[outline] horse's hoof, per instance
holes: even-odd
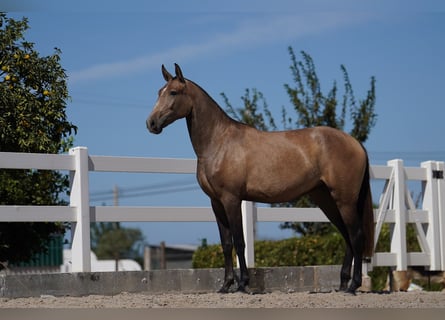
[[[221,288],[216,292],[221,294],[225,294],[229,293],[229,292],[228,288],[223,287]]]
[[[346,283],[341,283],[339,289],[335,291],[342,292],[346,292],[350,286],[348,286],[348,282],[344,282]]]
[[[234,283],[234,279],[224,280],[222,287],[216,292],[220,293],[225,294],[230,292],[230,289]]]
[[[241,285],[237,288],[237,292],[249,294],[251,294],[251,292],[249,288],[247,288],[249,287],[245,285]]]
[[[345,294],[349,294],[355,296],[356,294],[356,290],[352,288],[349,288],[343,292],[347,293]]]

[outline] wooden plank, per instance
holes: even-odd
[[[329,221],[322,211],[318,208],[279,208],[261,207],[257,207],[257,221],[262,222],[287,222],[285,221],[294,222],[329,222]]]
[[[418,222],[423,223],[427,223],[429,222],[428,211],[418,209],[420,210],[407,210],[408,212],[406,219],[407,224],[408,223],[414,223]],[[391,209],[387,209],[386,212],[385,216],[384,223],[395,223],[395,210]]]
[[[426,181],[427,179],[427,172],[426,168],[416,167],[405,167],[406,179],[409,180],[413,180]]]
[[[429,266],[431,262],[430,259],[430,255],[426,254],[428,253],[418,252],[408,252],[407,255],[407,262],[409,266]]]
[[[373,179],[389,179],[391,175],[393,168],[388,166],[376,165],[371,165],[370,168],[370,178]]]
[[[372,259],[372,262],[373,266],[395,266],[396,264],[396,255],[395,253],[383,252],[379,252],[375,253]]]
[[[49,154],[27,153],[0,152],[0,168],[11,169],[30,169],[53,170],[75,170],[74,157],[66,154]]]
[[[0,221],[3,222],[55,222],[60,221],[69,222],[76,221],[76,207],[60,206],[0,206]]]
[[[119,221],[126,222],[216,222],[212,209],[209,207],[140,207],[130,206],[126,207],[118,206],[99,206],[95,207],[90,207],[91,222]]]
[[[378,252],[374,254],[372,262],[373,266],[396,266],[397,262],[397,254],[389,252]],[[406,254],[407,264],[409,266],[428,266],[430,263],[430,258],[428,254],[420,252],[409,252]]]
[[[123,172],[146,173],[186,173],[191,174],[196,173],[196,169],[197,161],[194,159],[183,159],[161,158],[122,157],[100,156],[90,156],[89,171],[114,172]]]

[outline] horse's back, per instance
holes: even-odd
[[[340,130],[325,126],[314,127],[287,131],[275,132],[266,132],[262,133],[259,139],[256,139],[259,147],[272,146],[271,149],[276,150],[284,149],[289,151],[289,160],[293,159],[291,153],[299,158],[303,157],[314,165],[326,166],[328,162],[338,165],[342,163],[347,164],[351,162],[358,162],[363,163],[367,156],[363,146],[354,138],[348,134]]]

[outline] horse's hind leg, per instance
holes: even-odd
[[[364,235],[363,233],[361,219],[357,213],[355,205],[352,206],[344,207],[339,210],[343,213],[343,220],[347,230],[349,237],[352,251],[351,264],[353,257],[354,265],[352,279],[351,283],[349,287],[346,291],[354,294],[357,289],[361,286],[362,282],[362,265],[364,245]]]
[[[340,212],[337,206],[328,189],[325,185],[323,185],[316,189],[315,189],[309,194],[311,198],[320,208],[325,214],[331,222],[338,230],[341,234],[344,239],[346,244],[346,248],[342,266],[340,274],[340,291],[346,291],[348,287],[348,284],[351,278],[351,272],[353,257],[353,251],[348,231],[344,223]]]
[[[348,227],[351,240],[352,247],[354,260],[354,264],[352,280],[351,284],[347,291],[347,292],[351,293],[355,293],[356,290],[361,286],[362,282],[362,267],[364,244],[364,236],[361,222],[356,224]]]
[[[348,284],[351,278],[351,273],[353,257],[353,251],[351,246],[348,239],[347,241],[346,239],[346,249],[344,258],[341,270],[341,281],[339,290],[342,291],[347,291],[348,289]]]

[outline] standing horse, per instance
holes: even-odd
[[[220,292],[227,292],[235,280],[232,257],[233,245],[239,260],[240,274],[238,282],[238,291],[245,291],[249,281],[249,276],[244,255],[245,245],[242,225],[241,204],[242,200],[270,203],[291,201],[305,194],[309,195],[341,233],[346,243],[346,250],[340,276],[341,280],[340,289],[352,293],[362,285],[362,258],[372,256],[374,237],[374,226],[372,204],[369,180],[369,167],[367,153],[360,143],[342,131],[327,127],[317,127],[298,130],[275,132],[264,132],[231,119],[201,87],[184,77],[179,66],[175,64],[175,78],[162,65],[162,73],[166,83],[159,91],[158,99],[151,114],[145,122],[150,133],[159,134],[164,128],[179,118],[186,118],[189,135],[197,158],[197,179],[203,191],[210,197],[212,208],[216,217],[225,261],[225,278]],[[353,258],[355,262],[352,280],[349,287]]]

